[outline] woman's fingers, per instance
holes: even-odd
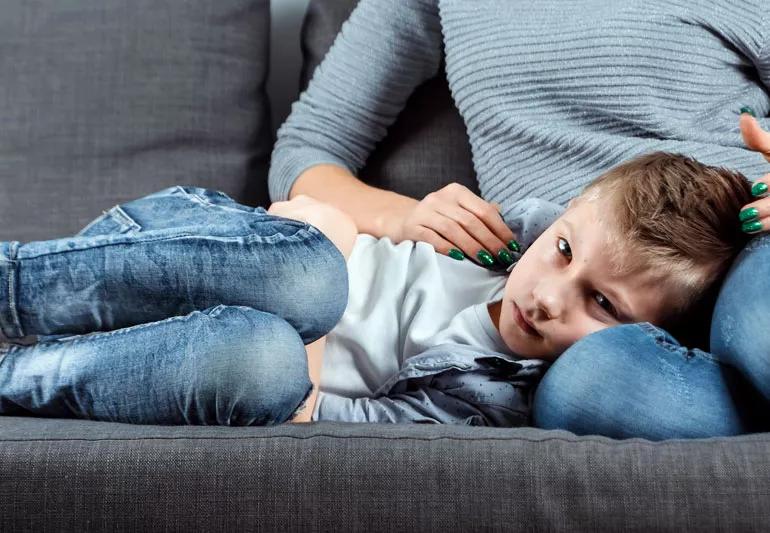
[[[767,193],[767,188],[764,193],[756,194],[761,197],[757,200],[743,206],[739,214],[739,219],[742,224],[741,228],[746,233],[751,234],[770,230],[770,197]],[[770,173],[755,182],[755,188],[757,183],[762,183],[766,185],[770,184]]]
[[[428,235],[427,241],[432,243],[437,252],[454,257],[456,252],[448,253],[454,248],[480,265],[487,267],[506,267],[514,261],[513,251],[519,251],[519,246],[515,241],[516,237],[501,217],[497,204],[490,204],[459,183],[451,183],[441,189],[426,196],[421,203],[424,207],[420,225],[432,231],[423,233]]]
[[[495,265],[484,259],[485,254],[493,259],[498,266],[507,266],[514,261],[507,242],[515,239],[513,233],[502,221],[497,211],[492,215],[476,206],[474,212],[455,204],[441,204],[436,206],[436,211],[444,216],[435,229],[442,236],[456,245],[460,250],[480,264],[487,266]],[[502,234],[509,238],[505,242],[497,234]],[[490,227],[502,225],[504,229],[496,227],[494,233]],[[500,221],[486,222],[496,217]],[[481,213],[481,218],[477,213]]]
[[[767,161],[770,162],[770,132],[763,130],[759,123],[754,117],[747,113],[740,114],[740,126],[741,132],[744,142],[749,149],[760,152]]]

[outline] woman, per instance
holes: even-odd
[[[596,175],[632,155],[656,149],[684,153],[705,163],[733,167],[761,183],[770,183],[760,152],[770,161],[770,135],[763,131],[770,106],[770,30],[762,3],[701,0],[684,4],[658,0],[641,2],[551,1],[532,3],[492,0],[361,0],[278,134],[269,177],[271,199],[278,202],[302,193],[338,207],[353,217],[361,233],[427,242],[447,256],[453,248],[489,267],[493,251],[504,250],[511,234],[500,227],[496,203],[504,219],[516,202],[530,195],[563,203]],[[759,210],[745,231],[758,234],[740,255],[722,287],[714,309],[710,357],[695,357],[671,337],[630,337],[610,328],[573,345],[549,370],[538,389],[533,410],[536,426],[621,437],[664,438],[739,434],[769,427],[754,411],[770,402],[770,342],[767,305],[760,297],[768,282],[748,274],[755,264],[766,262],[770,208],[763,198],[744,207]],[[354,177],[416,86],[437,74],[444,50],[446,74],[456,104],[466,124],[483,201],[462,187],[446,187],[420,201],[365,185]],[[749,107],[759,110],[760,122],[746,116],[740,119],[743,140],[734,125],[737,113]]]

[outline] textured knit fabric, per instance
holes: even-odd
[[[388,237],[379,239],[367,234],[359,234],[347,264],[349,275],[348,304],[339,322],[327,336],[318,397],[311,419],[358,422],[409,423],[440,423],[509,426],[529,424],[531,396],[548,363],[541,360],[521,358],[508,347],[490,317],[487,304],[502,299],[509,273],[492,271],[469,261],[459,261],[440,254],[428,243],[406,240],[394,245]],[[531,198],[516,204],[506,223],[521,242],[522,252],[564,211],[558,204]]]
[[[305,169],[320,163],[335,163],[356,174],[403,107],[416,86],[436,75],[445,52],[447,78],[456,104],[466,124],[480,191],[485,200],[500,203],[504,215],[521,199],[534,196],[563,205],[601,172],[635,155],[657,149],[683,153],[708,164],[727,166],[744,172],[752,181],[770,170],[761,155],[744,148],[738,125],[740,107],[752,106],[768,130],[770,68],[770,13],[764,0],[625,0],[542,0],[360,0],[279,132],[272,156],[268,187],[272,201],[286,200],[292,184]]]

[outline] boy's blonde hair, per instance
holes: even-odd
[[[617,276],[645,272],[660,280],[672,297],[668,310],[667,326],[676,324],[727,271],[737,255],[753,236],[742,232],[738,214],[743,206],[753,200],[749,181],[741,172],[706,165],[684,155],[659,151],[638,156],[612,168],[586,186],[576,200],[599,201],[595,204],[608,226],[607,247],[612,257],[611,267]]]

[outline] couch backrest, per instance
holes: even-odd
[[[117,0],[38,1],[6,0],[0,8],[0,125],[0,240],[43,240],[73,235],[108,207],[177,184],[216,188],[249,205],[267,205],[267,167],[272,146],[269,110],[264,90],[269,56],[270,0],[139,0],[128,2]]]

